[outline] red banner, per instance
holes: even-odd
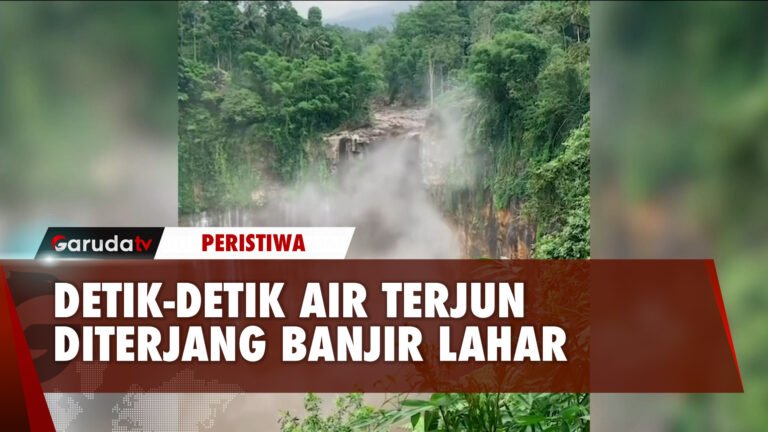
[[[712,260],[648,261],[592,261],[346,260],[334,261],[59,261],[52,265],[39,262],[7,261],[4,266],[24,333],[43,389],[52,392],[507,392],[733,392],[743,391]],[[269,291],[282,284],[278,294]],[[317,297],[308,294],[314,287]]]

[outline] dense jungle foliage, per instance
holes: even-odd
[[[392,30],[380,26],[366,32],[324,24],[321,9],[314,6],[304,18],[286,1],[213,2],[181,1],[179,9],[179,207],[182,214],[251,204],[251,193],[265,177],[288,183],[300,180],[310,168],[321,136],[334,130],[363,124],[369,119],[372,103],[462,106],[469,154],[484,162],[476,180],[477,195],[488,196],[499,210],[517,202],[537,228],[539,241],[533,255],[544,258],[572,258],[589,256],[589,47],[589,7],[587,2],[526,2],[426,1],[397,16]]]
[[[261,172],[270,171],[287,181],[295,179],[307,162],[307,145],[315,138],[344,124],[364,121],[367,117],[372,94],[378,81],[371,66],[367,65],[361,49],[348,40],[351,36],[368,37],[351,31],[323,26],[320,9],[314,8],[306,19],[299,16],[288,1],[227,2],[182,1],[179,6],[179,50],[178,91],[180,120],[179,127],[179,203],[181,213],[191,213],[206,209],[246,204]]]

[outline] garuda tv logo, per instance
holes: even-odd
[[[117,234],[109,238],[68,238],[64,235],[58,234],[53,237],[51,241],[51,247],[56,252],[64,252],[87,253],[92,252],[101,253],[105,252],[110,253],[126,253],[137,252],[141,253],[149,251],[153,241],[152,239],[145,239],[140,236],[122,238]]]

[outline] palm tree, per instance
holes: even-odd
[[[304,43],[304,36],[303,32],[299,31],[290,31],[290,29],[286,29],[282,34],[283,43],[285,54],[290,57],[293,57],[296,52]]]
[[[255,2],[249,1],[246,5],[242,15],[242,20],[240,24],[241,30],[246,37],[254,37],[264,32],[266,23],[265,19],[262,13],[262,6]]]
[[[325,57],[330,53],[331,47],[331,43],[326,33],[320,28],[312,28],[307,34],[304,41],[305,48],[321,57]]]

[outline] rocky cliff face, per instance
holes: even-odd
[[[346,166],[366,157],[378,148],[404,142],[413,148],[417,155],[422,182],[457,237],[463,256],[473,258],[488,258],[517,259],[528,258],[535,238],[535,227],[521,212],[521,203],[513,203],[503,209],[495,209],[490,194],[481,186],[471,186],[466,173],[475,169],[464,153],[465,147],[461,140],[460,126],[446,118],[444,114],[424,109],[388,109],[376,112],[371,125],[353,130],[339,132],[325,138],[325,155],[333,172],[339,174]]]
[[[383,145],[405,139],[410,139],[414,142],[423,130],[427,119],[428,110],[424,109],[405,109],[388,108],[377,110],[374,114],[371,124],[356,129],[340,131],[325,137],[323,141],[324,154],[328,161],[332,172],[336,172],[345,162],[357,160],[367,157],[370,153]]]
[[[503,209],[497,209],[492,205],[490,196],[482,191],[451,191],[439,186],[433,186],[431,191],[437,203],[442,207],[444,216],[450,223],[459,238],[463,255],[470,258],[519,259],[529,258],[536,233],[535,226],[522,215],[520,204],[513,204]]]

